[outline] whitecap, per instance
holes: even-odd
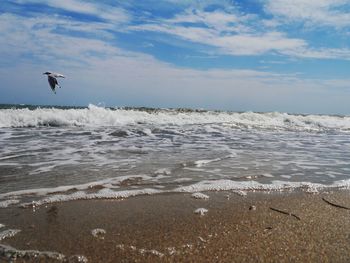
[[[212,125],[219,124],[230,127],[239,128],[257,128],[277,130],[315,131],[332,130],[337,130],[347,132],[350,130],[350,116],[314,115],[297,115],[275,112],[265,113],[245,112],[241,113],[233,112],[221,112],[205,111],[201,112],[191,111],[186,112],[173,110],[144,111],[133,109],[113,109],[100,107],[90,104],[88,108],[73,109],[39,108],[32,110],[26,108],[22,109],[0,109],[0,127],[26,127],[49,126],[80,126],[97,127],[133,125],[140,123],[157,124],[161,125],[165,124],[174,125],[208,124]],[[145,134],[152,136],[152,131],[145,129]]]

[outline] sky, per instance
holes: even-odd
[[[47,105],[86,105],[151,107],[172,108],[186,107],[217,110],[333,114],[350,114],[350,0],[141,0],[103,0],[99,1],[65,0],[0,0],[0,103],[17,103]],[[67,78],[59,80],[62,87],[56,95],[50,90],[46,76],[41,74],[47,71],[63,73]]]

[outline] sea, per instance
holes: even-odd
[[[21,207],[34,207],[51,203],[85,199],[122,199],[140,195],[155,195],[165,193],[195,193],[207,191],[232,191],[243,195],[256,191],[271,192],[298,191],[317,192],[324,189],[350,188],[350,116],[292,114],[276,112],[259,113],[255,112],[234,112],[179,109],[125,108],[102,107],[94,105],[86,107],[71,107],[16,105],[0,105],[0,208],[16,206]]]

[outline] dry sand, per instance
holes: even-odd
[[[8,208],[0,210],[0,223],[7,225],[0,229],[21,229],[22,231],[13,237],[2,240],[0,262],[10,262],[3,254],[11,255],[12,249],[3,245],[23,250],[55,251],[66,255],[60,260],[48,259],[47,255],[41,255],[35,259],[27,255],[26,259],[19,259],[15,262],[78,262],[76,257],[68,260],[71,255],[84,255],[89,262],[271,262],[350,262],[350,210],[333,206],[323,200],[323,197],[333,203],[350,207],[350,196],[348,191],[335,191],[317,194],[297,193],[250,193],[246,196],[241,196],[231,192],[207,192],[209,200],[195,199],[189,194],[173,194],[135,197],[124,200],[100,200],[78,201],[53,204],[36,209]],[[193,213],[197,208],[204,208],[208,210],[203,216]]]

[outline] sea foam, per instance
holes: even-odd
[[[5,239],[8,238],[15,236],[17,233],[21,232],[21,230],[15,229],[7,229],[9,230],[5,230],[1,232],[0,233],[0,241]]]
[[[121,190],[109,188],[104,188],[95,192],[91,192],[85,183],[83,186],[76,185],[73,187],[66,187],[67,192],[62,192],[59,194],[55,194],[54,190],[45,189],[43,190],[39,189],[15,192],[11,193],[3,194],[0,197],[5,203],[7,198],[12,198],[14,194],[18,200],[28,200],[28,198],[32,198],[31,202],[23,201],[18,201],[18,206],[25,207],[33,207],[41,206],[46,204],[79,200],[106,199],[124,199],[136,196],[161,194],[166,193],[192,193],[193,198],[207,199],[210,197],[199,192],[218,191],[232,191],[241,195],[246,195],[247,192],[282,192],[299,190],[310,193],[316,193],[322,190],[331,189],[350,189],[350,179],[333,182],[335,183],[328,185],[316,183],[305,182],[271,181],[273,183],[265,184],[254,181],[213,180],[206,180],[196,183],[171,189],[163,190],[148,188],[129,190]],[[71,191],[75,188],[75,192]],[[94,186],[94,183],[89,184]],[[86,189],[84,190],[77,190],[79,189]],[[29,192],[31,195],[27,196]]]
[[[276,112],[266,113],[245,112],[243,113],[232,112],[196,111],[162,110],[155,110],[151,111],[132,109],[118,109],[104,108],[89,104],[89,108],[71,109],[45,108],[39,108],[32,110],[26,108],[22,109],[0,109],[0,128],[9,127],[68,126],[81,126],[98,127],[115,126],[134,125],[140,123],[145,123],[159,125],[169,124],[176,125],[207,124],[224,124],[233,128],[255,128],[315,131],[331,130],[350,131],[350,116],[312,115],[296,115]],[[145,129],[146,134],[151,135],[151,130]]]
[[[75,255],[68,257],[60,253],[56,252],[47,251],[29,250],[21,250],[14,248],[10,246],[0,244],[0,257],[7,260],[7,262],[13,262],[18,259],[22,259],[26,261],[31,260],[34,262],[52,262],[50,261],[59,262],[70,262],[87,263],[88,261],[86,257],[81,255]]]
[[[350,116],[309,115],[295,115],[283,113],[225,112],[177,110],[114,109],[104,108],[91,105],[87,108],[73,109],[45,108],[0,109],[0,143],[3,147],[0,156],[0,167],[4,182],[0,186],[0,209],[12,206],[38,206],[49,203],[88,199],[122,199],[138,195],[169,193],[196,193],[210,191],[225,191],[247,193],[255,191],[290,191],[297,189],[313,192],[332,187],[349,188],[348,150],[350,143],[347,132],[350,131]]]

